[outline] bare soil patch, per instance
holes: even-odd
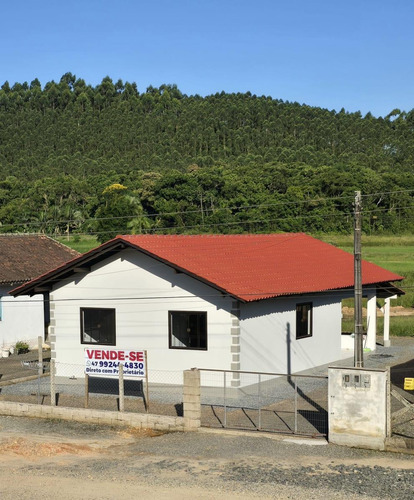
[[[390,316],[414,316],[414,308],[406,308],[402,306],[394,306],[390,308]],[[342,306],[342,312],[343,316],[347,318],[354,317],[354,308],[346,306]],[[383,314],[381,309],[377,309],[377,315],[382,318]],[[363,308],[362,312],[364,317],[368,316],[367,315],[367,309]]]

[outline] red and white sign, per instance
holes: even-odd
[[[131,377],[146,377],[146,351],[124,350],[85,348],[85,373],[92,376],[119,376],[119,364],[123,365],[124,376]]]

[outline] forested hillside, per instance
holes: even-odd
[[[237,232],[298,231],[349,232],[352,227],[352,203],[355,190],[362,190],[364,209],[364,231],[369,232],[405,232],[414,230],[414,111],[393,110],[387,117],[363,116],[359,113],[337,112],[250,94],[217,94],[205,97],[183,95],[175,85],[164,85],[141,92],[134,83],[113,82],[108,76],[95,88],[68,72],[58,83],[48,82],[43,87],[37,79],[29,83],[2,84],[0,92],[0,232],[44,232],[54,235],[68,233],[97,234],[101,241],[120,233],[141,232]]]

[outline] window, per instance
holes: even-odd
[[[81,344],[87,344],[116,345],[115,324],[115,309],[85,308],[81,308],[80,312],[81,316]]]
[[[304,338],[312,336],[312,303],[303,303],[296,305],[296,339]]]
[[[169,311],[169,348],[200,350],[207,350],[207,312],[195,312]]]

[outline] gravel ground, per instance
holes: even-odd
[[[83,499],[110,500],[132,496],[147,499],[189,500],[198,499],[205,500],[221,496],[227,500],[252,498],[269,499],[338,499],[343,500],[380,499],[411,500],[414,496],[414,456],[339,447],[320,440],[294,440],[273,434],[257,433],[235,433],[220,431],[181,434],[140,434],[129,429],[121,430],[69,422],[0,416],[0,496],[2,500],[55,499],[64,500]],[[365,366],[374,368],[400,364],[414,358],[412,339],[392,339],[393,345],[389,348],[378,347],[376,352],[365,357]],[[16,376],[20,363],[10,362],[9,374],[2,363],[3,381]],[[306,380],[306,393],[321,389],[322,380]],[[22,385],[26,394],[36,392],[37,380]],[[2,387],[2,397],[10,399],[17,386]],[[411,422],[398,430],[409,436],[414,426]],[[326,375],[328,367],[321,367],[311,372],[318,375]],[[350,367],[353,360],[349,359],[337,363]],[[241,398],[251,402],[251,396],[246,392]],[[168,390],[161,399],[174,397]],[[47,386],[47,379],[42,379],[42,385]],[[268,396],[265,389],[261,397]]]
[[[380,499],[411,500],[414,496],[414,456],[378,452],[340,447],[313,440],[294,440],[277,438],[273,435],[223,432],[175,433],[155,436],[138,434],[128,430],[119,431],[106,427],[64,422],[12,417],[0,417],[0,467],[2,499],[71,499],[75,498],[104,499],[124,498],[133,494],[139,498],[184,499],[231,498],[325,499]]]

